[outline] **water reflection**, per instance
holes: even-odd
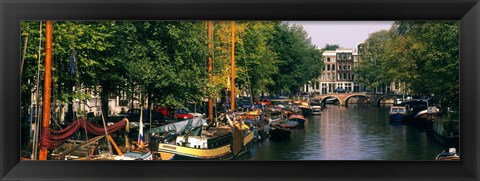
[[[437,154],[444,149],[435,141],[426,136],[425,132],[422,132],[411,126],[391,124],[388,119],[388,106],[383,106],[379,107],[370,105],[350,105],[346,107],[333,105],[329,105],[323,110],[322,115],[316,115],[309,117],[304,128],[292,130],[291,140],[283,142],[274,142],[269,140],[259,143],[252,148],[250,154],[242,159],[261,160],[433,160]]]

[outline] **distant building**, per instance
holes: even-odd
[[[309,84],[304,85],[302,92],[310,94],[330,94],[335,92],[335,89],[340,88],[348,90],[354,92],[358,92],[363,90],[359,83],[355,82],[354,79],[355,78],[354,73],[355,62],[358,62],[358,55],[357,51],[353,49],[348,49],[340,48],[335,50],[330,50],[324,51],[322,55],[324,66],[322,75],[318,78],[309,82]]]
[[[305,94],[330,94],[335,93],[335,89],[340,88],[348,90],[351,92],[363,92],[367,91],[375,93],[385,93],[402,94],[409,91],[404,91],[405,87],[404,83],[395,82],[385,85],[369,89],[357,80],[354,71],[363,62],[370,60],[362,60],[362,52],[368,51],[368,44],[364,43],[360,43],[355,49],[341,48],[334,50],[325,50],[322,55],[324,66],[322,75],[316,79],[310,81],[301,88],[300,91]]]
[[[336,52],[336,64],[337,68],[336,72],[337,80],[335,88],[340,88],[352,91],[354,75],[353,70],[354,63],[353,58],[353,50],[351,49],[337,49]]]
[[[321,94],[327,94],[333,92],[335,88],[335,83],[337,79],[336,72],[337,68],[336,61],[336,51],[324,51],[323,53],[323,57],[324,67],[322,76],[320,77],[321,91],[322,89]]]

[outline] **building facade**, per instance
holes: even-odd
[[[353,68],[354,63],[353,58],[353,50],[351,49],[337,49],[336,52],[336,72],[337,80],[335,88],[339,88],[344,89],[349,91],[353,91],[353,81],[354,77]]]
[[[363,90],[359,83],[354,81],[355,77],[354,72],[355,62],[358,62],[358,52],[354,49],[346,49],[342,48],[340,49],[332,50],[328,50],[324,51],[322,55],[324,66],[322,75],[318,78],[309,82],[309,83],[305,85],[301,91],[304,93],[313,94],[328,94],[335,93],[335,89],[340,88],[345,89],[352,92],[359,92]]]
[[[367,87],[356,80],[354,70],[362,63],[361,52],[368,51],[368,47],[366,47],[365,43],[360,43],[356,49],[351,49],[341,48],[334,50],[325,50],[322,55],[324,66],[322,75],[316,79],[310,81],[301,88],[300,91],[305,94],[330,94],[335,93],[335,89],[339,88],[347,90],[350,92],[368,92],[377,93],[400,94],[409,93],[405,89],[404,83],[394,82],[383,86],[367,89]]]

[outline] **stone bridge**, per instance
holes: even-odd
[[[331,94],[315,95],[314,98],[318,99],[321,101],[322,105],[325,104],[326,99],[333,98],[337,99],[339,102],[341,106],[347,106],[348,104],[348,100],[351,98],[356,97],[360,97],[367,98],[371,100],[373,105],[379,105],[381,100],[386,99],[393,99],[395,104],[397,102],[396,97],[397,99],[398,95],[386,94],[378,94],[366,92],[352,92],[350,93],[337,93]]]

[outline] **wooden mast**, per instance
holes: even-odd
[[[207,23],[208,29],[207,27],[208,39],[208,49],[209,53],[208,58],[208,71],[210,84],[212,84],[213,80],[213,72],[212,74],[213,68],[213,61],[212,57],[213,55],[212,44],[213,40],[212,27],[213,26],[212,21],[208,21]],[[210,123],[213,122],[213,102],[212,97],[213,96],[209,95],[208,100],[208,120]]]
[[[52,51],[51,53],[52,45],[52,21],[50,20],[46,22],[46,41],[45,64],[45,70],[44,85],[43,104],[43,108],[42,131],[42,137],[44,137],[48,135],[50,122],[50,105],[51,83],[51,59]],[[39,160],[46,160],[48,152],[47,148],[43,147],[42,147],[39,154]]]
[[[235,23],[233,20],[231,23],[231,34],[232,42],[231,49],[232,47],[231,56],[231,97],[230,95],[231,100],[230,101],[231,105],[230,107],[232,112],[234,111],[235,101],[234,93],[235,91],[235,86],[234,82],[235,78],[235,59],[234,55],[235,47]]]

